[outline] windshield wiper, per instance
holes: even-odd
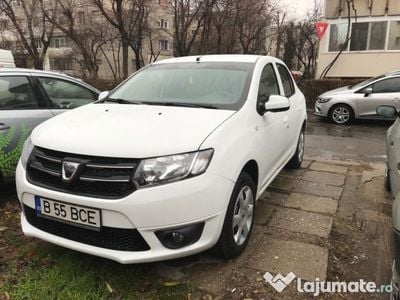
[[[121,104],[143,104],[140,102],[136,101],[132,101],[119,98],[107,98],[103,101],[105,102],[109,102]]]
[[[167,106],[175,106],[184,107],[199,108],[214,109],[218,109],[218,107],[212,105],[206,104],[199,104],[191,103],[173,102],[165,102],[164,105]]]

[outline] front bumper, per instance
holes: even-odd
[[[173,259],[201,252],[215,245],[220,235],[230,197],[235,183],[220,176],[208,173],[189,179],[164,185],[138,190],[124,198],[115,200],[93,198],[67,194],[42,188],[31,184],[27,181],[25,171],[19,163],[17,170],[16,179],[18,198],[22,204],[31,208],[35,208],[34,197],[38,196],[73,204],[101,209],[102,215],[102,225],[113,228],[124,229],[136,229],[151,248],[146,251],[120,251],[101,248],[70,240],[38,229],[28,222],[23,212],[21,216],[21,223],[24,234],[42,239],[55,244],[78,251],[114,260],[121,263],[139,263]],[[204,221],[204,228],[198,241],[185,247],[177,249],[167,249],[156,236],[155,231],[186,226]]]
[[[316,102],[315,105],[314,110],[314,114],[318,116],[324,117],[328,117],[329,109],[329,105],[326,104],[328,103],[322,103]]]

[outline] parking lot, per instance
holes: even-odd
[[[212,299],[245,299],[292,298],[308,299],[310,295],[298,293],[294,282],[279,295],[262,277],[266,272],[286,274],[291,272],[303,280],[352,281],[362,279],[380,284],[389,284],[392,260],[391,198],[384,188],[385,133],[390,123],[384,122],[357,122],[350,126],[335,126],[310,115],[306,141],[306,159],[300,171],[284,170],[259,201],[256,211],[255,225],[250,243],[244,254],[236,260],[225,262],[214,258],[210,252],[174,261],[152,264],[125,266],[22,237],[18,225],[18,207],[12,186],[0,196],[0,204],[0,299],[11,295],[39,297],[58,289],[52,285],[51,276],[71,271],[74,275],[63,275],[59,277],[63,283],[57,285],[61,295],[84,295],[89,297],[130,298],[171,298],[178,297]],[[86,291],[73,290],[79,282],[75,277],[82,278]],[[372,299],[383,295],[362,295]]]

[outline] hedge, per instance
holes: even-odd
[[[350,79],[325,79],[321,80],[301,80],[297,83],[299,87],[305,96],[307,104],[307,108],[312,109],[314,108],[315,100],[316,102],[317,97],[327,91],[341,87],[347,86],[349,85],[353,85],[360,82],[360,80]]]

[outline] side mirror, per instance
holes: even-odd
[[[379,116],[392,119],[399,115],[396,108],[392,106],[379,106],[376,111],[378,116]]]
[[[110,91],[105,91],[101,92],[98,96],[98,100],[102,100],[106,98],[110,95]]]
[[[271,95],[269,98],[269,99],[265,104],[264,106],[265,112],[280,112],[289,110],[290,106],[290,104],[289,99],[283,96],[277,95]]]
[[[367,97],[373,93],[373,88],[371,87],[367,87],[369,88],[365,88],[363,91],[363,92],[365,95],[365,97]]]

